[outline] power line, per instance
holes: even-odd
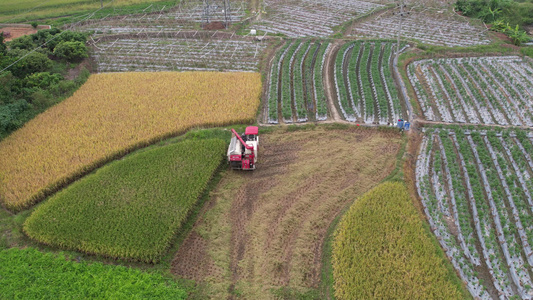
[[[36,47],[32,50],[21,57],[0,71],[0,73],[4,73],[3,72],[19,62],[26,57],[37,50],[38,49],[42,47],[48,43],[54,40],[60,36],[67,31],[63,31],[58,34],[54,35],[51,39]],[[87,16],[87,17],[77,22],[78,23],[80,23],[90,18],[96,14],[97,12],[113,3],[116,0],[112,0],[112,1],[103,7],[100,8],[95,11]]]

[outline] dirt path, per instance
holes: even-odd
[[[333,122],[343,121],[336,108],[334,102],[336,98],[335,92],[334,79],[333,81],[335,62],[335,56],[337,52],[340,45],[337,40],[333,42],[331,48],[327,54],[325,58],[324,67],[324,73],[323,80],[327,102],[329,113],[330,111],[330,117]]]
[[[359,195],[367,191],[388,175],[394,167],[396,154],[400,147],[400,134],[354,127],[341,130],[325,129],[321,126],[313,130],[287,131],[280,129],[261,137],[258,169],[253,172],[228,171],[214,192],[206,209],[200,215],[194,228],[177,253],[172,264],[172,272],[178,276],[203,282],[205,297],[213,299],[274,299],[276,290],[284,287],[296,294],[316,290],[320,282],[321,259],[323,243],[328,226],[339,212]]]

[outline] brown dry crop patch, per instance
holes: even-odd
[[[384,179],[394,168],[401,141],[399,133],[351,127],[347,129],[328,129],[317,127],[313,130],[291,132],[281,129],[261,136],[258,170],[251,172],[228,171],[211,196],[210,203],[211,207],[201,214],[191,234],[178,251],[172,264],[172,272],[181,277],[203,281],[209,286],[207,293],[210,298],[224,298],[267,299],[274,298],[270,290],[286,287],[303,292],[319,287],[322,247],[328,226],[346,205]]]
[[[35,33],[39,30],[42,29],[49,29],[50,27],[46,25],[40,25],[36,27],[38,28],[34,28],[30,25],[18,24],[12,26],[8,25],[0,26],[0,32],[4,32],[5,40],[7,42],[22,36]]]

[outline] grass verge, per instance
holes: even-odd
[[[153,298],[160,299],[186,299],[187,293],[174,282],[160,275],[147,273],[131,268],[94,263],[90,264],[86,262],[77,263],[71,260],[75,258],[62,254],[42,253],[33,248],[20,249],[13,248],[5,250],[0,250],[0,294],[3,299],[41,299],[45,297],[60,299],[133,299]]]

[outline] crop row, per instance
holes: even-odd
[[[533,126],[533,85],[531,78],[533,71],[533,66],[530,62],[517,57],[484,57],[478,58],[431,59],[412,62],[408,68],[408,76],[414,88],[422,110],[426,119],[447,122],[525,126]]]
[[[366,193],[352,205],[343,217],[336,229],[332,249],[332,259],[335,293],[336,299],[395,299],[399,297],[403,299],[465,299],[460,295],[461,287],[452,283],[443,262],[444,258],[437,255],[438,251],[427,235],[413,205],[406,187],[401,183],[385,182]]]
[[[261,86],[259,73],[177,72],[154,72],[150,73],[108,73],[92,75],[74,95],[36,117],[19,130],[0,142],[0,198],[9,209],[20,210],[40,200],[49,193],[108,161],[121,156],[136,148],[147,145],[166,137],[182,133],[192,127],[221,125],[248,122],[254,119],[260,102]]]
[[[410,14],[403,18],[401,34],[402,39],[409,39],[428,44],[447,46],[467,46],[491,43],[485,31],[483,26],[471,24],[463,19],[459,20],[457,16],[446,16],[436,17],[435,13],[428,13],[411,11]],[[398,35],[399,14],[380,14],[380,15],[356,24],[352,31],[351,35],[356,36],[368,36],[376,38],[385,39],[396,38]]]
[[[506,298],[510,298],[516,295],[523,299],[533,299],[532,279],[533,251],[531,246],[533,242],[533,163],[530,156],[533,146],[532,139],[525,132],[465,131],[459,130],[451,131],[442,130],[428,132],[423,139],[416,167],[416,181],[417,189],[432,230],[463,280],[471,294],[476,298],[489,299],[491,291]]]
[[[134,71],[156,71],[189,70],[238,71],[253,71],[257,69],[260,54],[267,44],[238,39],[232,40],[206,39],[179,39],[167,40],[163,38],[151,37],[137,39],[119,38],[98,43],[94,48],[94,56],[99,72]]]
[[[110,257],[132,259],[150,262],[157,262],[181,227],[222,160],[226,143],[218,138],[205,140],[187,140],[174,144],[135,154],[109,164],[101,168],[94,173],[78,181],[40,205],[24,223],[24,231],[30,237],[44,244]],[[198,157],[210,157],[207,161],[198,159]]]
[[[363,1],[334,0],[330,1],[322,0],[304,0],[294,1],[289,3],[281,1],[271,0],[267,0],[263,2],[269,10],[259,21],[254,24],[254,28],[272,33],[279,33],[284,34],[289,37],[326,37],[334,33],[333,27],[338,26],[354,18],[354,14],[361,15],[385,6],[380,4]]]
[[[335,59],[334,76],[335,88],[338,105],[345,119],[352,122],[387,124],[394,123],[396,119],[403,117],[399,96],[392,73],[392,64],[393,56],[396,46],[389,42],[357,42],[343,44],[338,51]]]
[[[300,122],[304,122],[311,119],[320,120],[325,120],[327,117],[327,106],[323,83],[323,72],[324,60],[329,46],[329,42],[309,40],[305,41],[301,40],[294,40],[286,43],[277,53],[272,62],[268,85],[268,123],[278,123],[281,117],[284,123]]]

